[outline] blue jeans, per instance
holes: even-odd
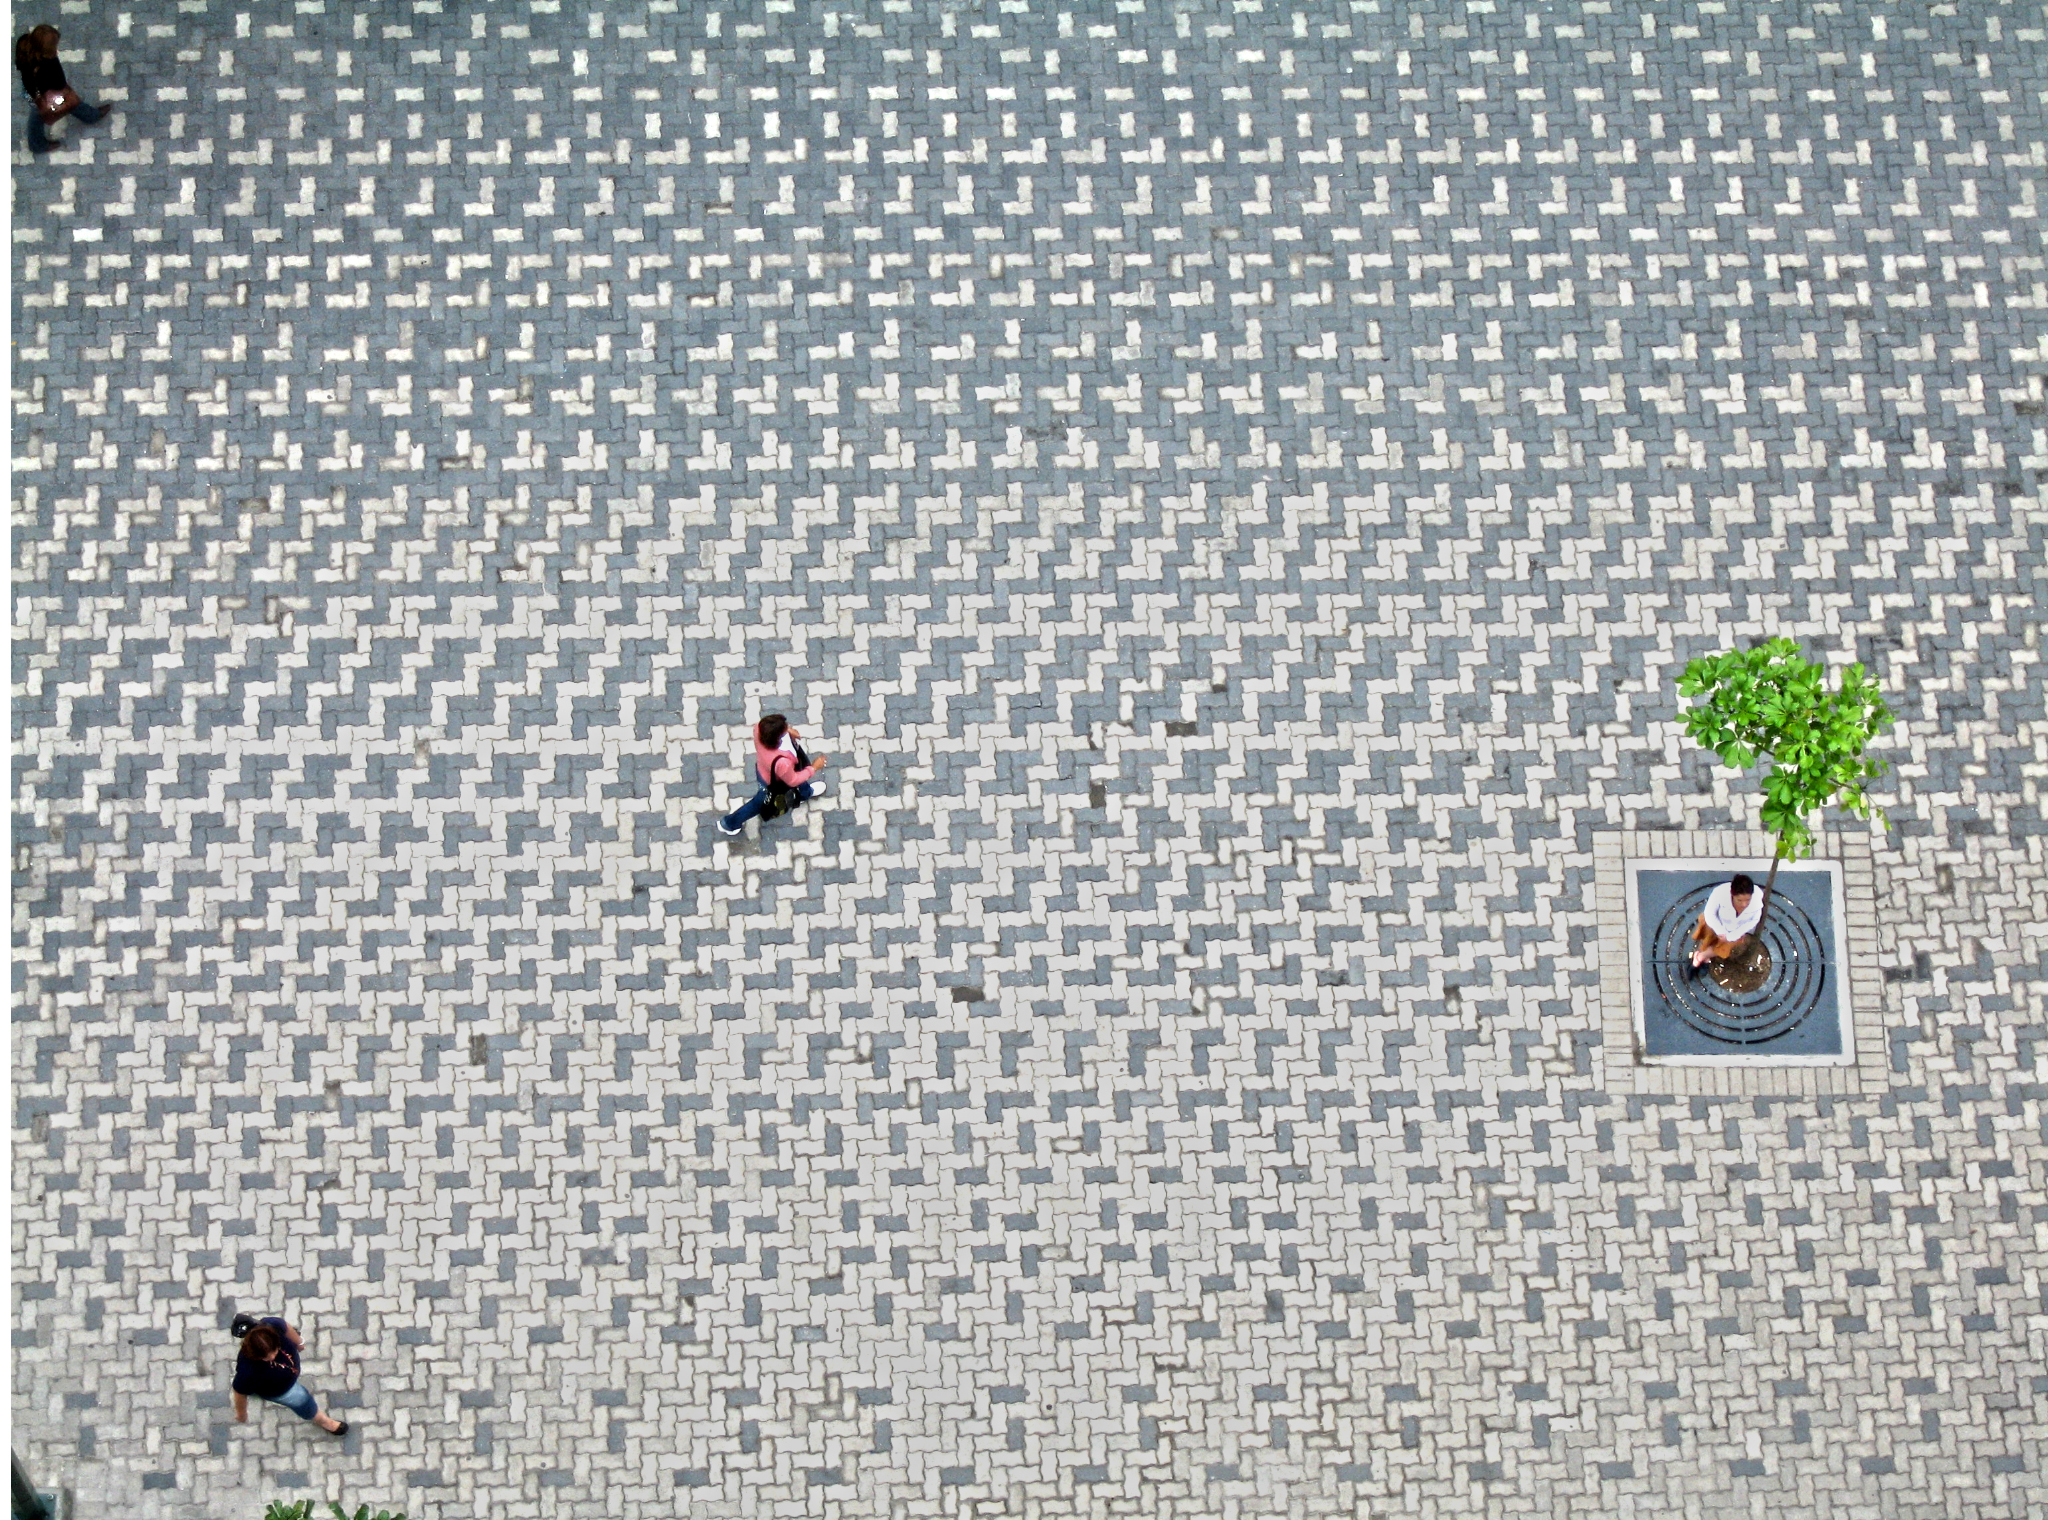
[[[301,1381],[296,1383],[279,1395],[267,1400],[289,1410],[303,1420],[311,1420],[317,1412],[317,1405],[314,1398]]]
[[[722,820],[723,827],[729,830],[738,830],[759,814],[771,798],[771,789],[765,784],[758,784],[758,789],[752,798]],[[807,783],[795,789],[794,795],[799,802],[808,802],[815,794],[815,788]]]
[[[55,145],[48,134],[48,129],[41,119],[38,109],[32,102],[28,122],[28,140],[31,151],[40,154],[48,151]],[[92,106],[81,101],[68,115],[83,125],[95,124],[104,118],[111,109],[110,105]]]

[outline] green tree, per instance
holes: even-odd
[[[1773,900],[1771,891],[1781,862],[1803,858],[1813,848],[1812,813],[1833,803],[1860,817],[1883,816],[1869,798],[1865,785],[1885,773],[1885,764],[1864,754],[1869,742],[1894,719],[1862,664],[1849,665],[1836,688],[1829,689],[1825,668],[1804,658],[1794,640],[1776,637],[1752,648],[1692,660],[1677,684],[1681,695],[1700,699],[1682,715],[1687,734],[1734,768],[1745,770],[1765,759],[1772,766],[1764,781],[1763,823],[1777,838],[1760,920],[1740,955],[1758,943]]]
[[[273,1501],[266,1510],[265,1520],[314,1520],[315,1502],[309,1499],[295,1502]],[[336,1520],[406,1520],[405,1514],[379,1510],[374,1515],[367,1505],[361,1506],[351,1515],[338,1503],[330,1501],[329,1507]]]

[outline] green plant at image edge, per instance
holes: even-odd
[[[304,1500],[295,1502],[273,1501],[266,1511],[264,1520],[314,1520],[315,1500]],[[367,1505],[361,1506],[352,1515],[338,1503],[330,1501],[329,1507],[335,1520],[406,1520],[405,1514],[381,1510],[373,1513]]]

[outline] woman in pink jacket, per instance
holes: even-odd
[[[812,779],[827,766],[825,756],[809,757],[800,746],[798,733],[781,713],[773,713],[763,716],[755,728],[757,791],[749,801],[719,821],[720,830],[729,837],[740,834],[749,820],[764,813],[774,818],[824,793],[824,782]]]

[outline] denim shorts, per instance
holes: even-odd
[[[317,1412],[317,1405],[314,1398],[301,1382],[297,1382],[279,1395],[271,1397],[268,1401],[284,1407],[306,1421],[312,1419]]]

